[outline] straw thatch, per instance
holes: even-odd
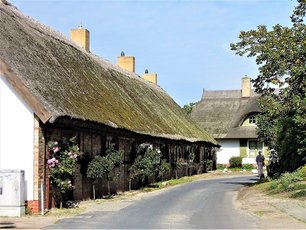
[[[252,96],[248,98],[241,98],[241,90],[221,90],[219,91],[204,91],[201,101],[195,105],[192,111],[191,116],[200,126],[217,139],[224,139],[257,138],[256,130],[256,126],[240,126],[249,115],[258,113],[261,111],[257,100],[259,96],[256,93],[252,92]]]
[[[215,140],[187,117],[179,106],[159,87],[140,78],[135,74],[126,72],[117,66],[90,53],[78,47],[60,34],[32,19],[25,16],[13,7],[0,3],[0,74],[4,76],[30,104],[42,121],[56,122],[56,119],[64,116],[87,121],[93,121],[113,127],[129,130],[136,133],[181,140],[207,142],[216,144]]]

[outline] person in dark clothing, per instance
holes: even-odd
[[[262,156],[262,151],[258,151],[258,155],[256,157],[256,161],[258,169],[258,175],[260,178],[260,179],[264,178],[263,167],[265,165],[264,161],[265,159],[263,155]]]

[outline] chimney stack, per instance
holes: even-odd
[[[251,97],[251,78],[247,76],[246,76],[242,78],[242,92],[241,90],[242,94],[241,93],[242,97]]]
[[[153,74],[148,72],[148,71],[146,68],[144,75],[143,73],[142,78],[151,82],[155,84],[157,84],[157,74]]]
[[[72,29],[70,32],[70,36],[71,40],[79,46],[83,48],[88,52],[89,52],[90,45],[89,42],[90,44],[89,38],[90,40],[90,34],[88,30],[83,28],[81,24],[77,29]]]
[[[117,57],[117,65],[126,70],[131,72],[135,72],[135,57],[133,56],[125,56],[124,52],[122,50],[121,55],[122,56]]]

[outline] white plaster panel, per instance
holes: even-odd
[[[239,140],[218,140],[218,142],[221,146],[221,147],[217,152],[217,164],[229,164],[229,159],[234,156],[240,156],[240,144]]]
[[[254,157],[245,157],[247,158],[242,158],[242,164],[254,164],[252,165],[256,164],[256,158]]]
[[[24,170],[25,174],[26,200],[33,200],[33,176],[34,154],[34,114],[33,112],[14,91],[0,74],[0,169],[15,170]]]

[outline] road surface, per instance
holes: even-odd
[[[235,229],[258,228],[255,217],[243,212],[235,207],[235,196],[240,188],[246,184],[253,183],[257,180],[255,176],[243,176],[238,177],[219,179],[201,180],[158,191],[151,194],[146,194],[140,199],[116,202],[117,201],[109,202],[108,207],[105,202],[97,205],[89,211],[73,218],[64,219],[54,225],[47,227],[50,229],[63,229],[67,228],[72,229],[145,229],[176,229],[180,228],[191,229]]]

